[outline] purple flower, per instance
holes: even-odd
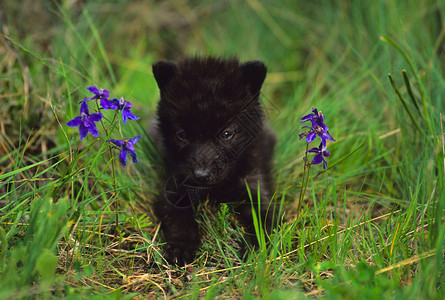
[[[306,151],[306,153],[308,152],[313,153],[317,153],[317,155],[315,155],[312,161],[312,164],[318,164],[322,162],[323,162],[323,169],[326,169],[327,165],[327,163],[324,157],[329,157],[330,154],[328,150],[327,152],[325,145],[324,147],[322,143],[321,142],[318,148],[316,147],[310,149]]]
[[[126,166],[127,154],[128,154],[132,157],[132,161],[137,164],[137,158],[135,150],[133,146],[141,137],[143,135],[139,135],[130,139],[119,140],[111,139],[106,142],[108,142],[112,143],[120,147],[121,147],[119,158],[121,163],[124,167]]]
[[[106,110],[111,108],[112,109],[116,109],[114,108],[113,108],[111,103],[108,99],[110,91],[109,90],[105,90],[101,88],[99,90],[98,88],[94,86],[89,86],[91,87],[87,87],[88,91],[89,91],[94,94],[94,96],[87,99],[86,98],[87,101],[96,99],[100,100],[101,107]]]
[[[90,115],[87,103],[87,97],[81,103],[80,111],[80,115],[71,120],[66,123],[67,126],[72,127],[79,127],[79,131],[81,139],[85,138],[89,131],[93,137],[98,137],[98,133],[95,122],[101,121],[103,114],[101,113],[94,113]]]
[[[117,98],[110,100],[111,108],[120,110],[122,113],[122,119],[124,124],[126,124],[127,120],[128,119],[137,120],[140,118],[136,116],[129,110],[132,108],[132,104],[129,102],[124,100],[123,96],[120,100],[116,99]]]
[[[316,108],[312,108],[312,114],[309,114],[301,118],[300,124],[310,120],[312,122],[314,122],[316,120],[321,120],[321,122],[323,122],[324,116],[321,112],[322,111],[318,111]]]
[[[322,142],[323,146],[326,146],[326,140],[328,140],[335,141],[328,131],[329,128],[322,122],[319,125],[317,121],[315,121],[315,126],[309,127],[310,126],[305,126],[302,128],[309,128],[310,130],[307,135],[306,138],[306,142],[309,143],[315,140],[316,137],[319,136]]]
[[[328,130],[329,128],[325,125],[324,121],[324,115],[319,111],[315,108],[312,108],[313,114],[305,115],[307,116],[302,117],[300,123],[311,121],[312,126],[303,126],[303,128],[309,128],[309,131],[299,134],[299,139],[306,137],[306,142],[309,143],[315,140],[318,135],[322,142],[323,146],[326,146],[326,140],[335,141],[335,139],[329,134]]]

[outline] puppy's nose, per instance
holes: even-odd
[[[211,175],[211,171],[209,169],[205,168],[199,168],[194,170],[194,175],[196,179],[201,180],[205,180],[209,179]]]

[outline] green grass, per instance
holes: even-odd
[[[114,298],[233,298],[300,299],[314,297],[341,299],[381,298],[444,299],[445,180],[444,120],[445,106],[445,4],[438,1],[317,1],[296,3],[292,1],[182,1],[164,2],[91,1],[87,3],[39,1],[30,8],[9,0],[2,5],[2,34],[0,38],[0,276],[0,298],[101,297]],[[243,229],[235,224],[229,206],[213,207],[203,202],[198,219],[203,235],[203,243],[194,263],[184,268],[168,265],[162,257],[163,237],[151,208],[161,186],[157,176],[163,165],[144,131],[154,113],[159,95],[150,65],[158,59],[174,59],[193,54],[236,55],[243,60],[260,59],[268,65],[269,71],[263,90],[262,102],[279,140],[274,158],[275,200],[282,203],[284,216],[278,231],[268,237],[256,226],[260,247],[244,260],[239,256],[244,237]],[[86,86],[97,85],[111,90],[113,95],[130,99],[140,120],[121,128],[124,136],[145,135],[136,146],[140,163],[121,168],[115,153],[107,148],[105,131],[99,126],[102,139],[87,138],[80,141],[76,130],[63,125],[77,114],[78,102],[88,95]],[[306,191],[301,195],[305,143],[298,140],[301,116],[310,112],[311,106],[322,110],[336,142],[329,142],[328,170],[324,173],[320,166],[311,167]],[[111,138],[119,138],[118,129]]]

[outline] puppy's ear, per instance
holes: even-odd
[[[267,73],[267,68],[263,62],[259,61],[250,61],[240,65],[241,75],[242,80],[247,86],[251,94],[254,98],[258,97],[261,88]]]
[[[159,61],[152,66],[152,70],[157,83],[160,90],[163,91],[165,87],[168,83],[174,76],[176,72],[177,68],[175,64],[171,62],[163,61]]]

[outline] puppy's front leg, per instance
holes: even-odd
[[[198,225],[194,219],[194,212],[192,207],[186,208],[177,208],[168,203],[163,203],[157,206],[157,214],[160,218],[162,223],[161,228],[163,232],[166,243],[164,250],[164,256],[168,262],[176,264],[180,266],[192,262],[196,251],[199,248],[200,240]]]

